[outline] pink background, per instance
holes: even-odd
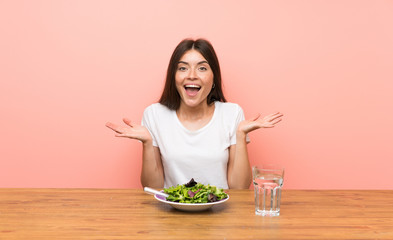
[[[262,130],[250,134],[249,154],[252,163],[273,162],[283,164],[286,168],[285,187],[289,189],[393,189],[393,80],[393,1],[160,1],[92,1],[60,0],[12,1],[0,1],[0,187],[53,187],[138,188],[141,163],[141,143],[132,140],[115,138],[113,133],[103,125],[108,121],[120,123],[123,116],[139,123],[145,107],[158,100],[163,87],[165,72],[171,53],[178,42],[186,37],[205,37],[213,43],[221,62],[226,98],[242,106],[248,119],[260,112],[265,115],[278,110],[285,114],[285,120],[274,129]]]

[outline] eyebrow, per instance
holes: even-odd
[[[184,64],[189,65],[189,63],[184,61],[179,61],[178,64],[182,64],[180,63]],[[208,62],[204,60],[205,61],[201,61],[197,63],[197,65],[205,63],[209,64],[208,63]]]

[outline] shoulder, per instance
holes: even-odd
[[[160,120],[161,121],[166,119],[170,119],[170,118],[173,113],[173,110],[171,110],[165,106],[159,103],[154,103],[145,108],[143,115],[143,120],[146,124],[158,121],[159,118]]]
[[[243,112],[242,108],[237,104],[236,103],[226,102],[219,102],[217,101],[215,106],[221,111],[225,113],[234,114],[239,112]]]
[[[217,112],[219,116],[225,124],[228,124],[232,126],[236,125],[241,121],[245,119],[244,113],[242,108],[238,104],[234,103],[226,102],[225,103],[221,102],[216,102]]]
[[[173,110],[171,110],[165,106],[159,103],[154,103],[145,108],[142,119],[142,125],[146,126],[150,129],[148,130],[154,131],[154,129],[158,129],[158,126],[164,124],[164,126],[166,125],[173,120]]]
[[[165,106],[159,103],[154,103],[145,108],[144,113],[144,115],[148,114],[168,114],[172,112],[174,110],[171,110]]]

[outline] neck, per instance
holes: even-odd
[[[211,116],[212,112],[214,112],[214,103],[209,105],[206,103],[193,107],[186,106],[185,104],[181,103],[179,108],[177,112],[178,117],[184,120],[197,120],[202,119],[206,117]]]

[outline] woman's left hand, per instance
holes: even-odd
[[[266,116],[262,118],[260,118],[260,113],[256,118],[249,120],[245,120],[239,123],[238,130],[246,134],[254,130],[261,128],[270,128],[274,127],[277,123],[281,121],[282,119],[283,114],[279,112],[272,114]]]

